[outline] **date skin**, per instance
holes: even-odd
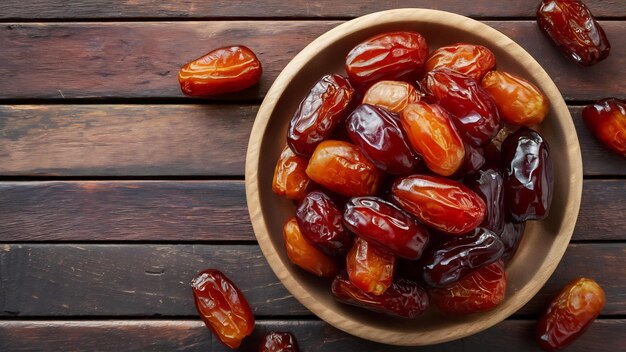
[[[558,295],[553,299],[545,313],[541,317],[537,326],[536,334],[537,340],[542,348],[547,351],[555,351],[564,348],[585,332],[599,314],[604,307],[606,301],[604,291],[594,280],[582,277],[572,281],[566,285]]]
[[[242,340],[253,332],[255,323],[253,314],[247,301],[241,292],[232,281],[219,271],[214,269],[208,269],[199,273],[197,277],[193,280],[191,284],[194,296],[194,302],[197,310],[204,323],[221,342],[228,347],[234,349],[240,346]]]
[[[313,274],[320,277],[332,278],[338,273],[338,265],[332,258],[311,245],[305,239],[300,230],[295,217],[291,217],[283,227],[283,237],[287,255],[292,263]]]
[[[364,239],[357,237],[352,247],[346,257],[346,268],[350,281],[357,287],[363,291],[377,296],[383,294],[391,284],[393,277],[395,265],[395,257],[391,254],[385,251],[381,250],[370,244]]]
[[[363,196],[376,194],[382,179],[382,174],[370,160],[361,152],[357,146],[347,142],[331,140],[327,140],[319,144],[309,161],[306,171],[307,175],[315,182],[332,191],[348,197],[357,196]]]
[[[450,235],[462,235],[474,229],[484,220],[486,207],[484,201],[474,192],[459,182],[439,177],[420,175],[413,175],[396,180],[392,187],[392,198],[402,209],[415,216],[424,224]]]
[[[259,347],[259,352],[299,352],[299,347],[297,341],[295,337],[292,333],[286,332],[277,332],[271,331],[264,336]]]
[[[475,147],[467,143],[464,143],[465,155],[463,162],[461,166],[450,178],[455,179],[459,179],[472,174],[481,169],[486,162],[483,149],[482,147]]]
[[[345,65],[346,72],[351,83],[363,90],[377,81],[386,80],[413,81],[417,79],[428,54],[428,46],[426,40],[421,34],[414,32],[390,32],[375,36],[355,46],[347,55]]]
[[[425,227],[418,222],[411,216],[394,205],[378,197],[358,197],[350,199],[345,207],[343,220],[346,228],[371,243],[399,257],[411,260],[419,259],[428,243],[429,234]]]
[[[371,86],[364,95],[362,103],[373,105],[385,108],[390,111],[398,113],[402,111],[408,104],[414,103],[420,101],[421,97],[420,93],[416,90],[414,86],[407,82],[383,80],[385,81],[380,81]]]
[[[610,44],[602,27],[595,19],[587,7],[582,1],[574,0],[543,0],[540,4],[537,11],[537,22],[542,31],[550,38],[557,47],[568,59],[581,66],[591,66],[608,57],[611,48]]]
[[[178,77],[181,89],[185,95],[195,97],[206,97],[218,94],[241,91],[257,83],[261,76],[262,72],[262,67],[260,62],[254,53],[248,48],[244,46],[231,46],[216,49],[199,58],[188,63],[179,70]]]
[[[351,234],[345,230],[342,221],[342,213],[332,199],[325,194],[319,191],[313,191],[307,195],[296,209],[296,218],[299,229],[306,241],[313,246],[324,253],[331,256],[338,256],[346,253],[352,244],[353,239]]]
[[[343,303],[352,305],[388,315],[411,319],[416,318],[422,314],[427,308],[429,304],[428,296],[424,288],[412,281],[401,278],[394,280],[389,288],[381,295],[375,295],[364,292],[354,285],[349,279],[347,273],[340,273],[333,281],[331,288],[332,293],[337,300]]]
[[[447,68],[464,74],[479,81],[486,73],[494,68],[496,63],[495,55],[487,48],[483,46],[464,43],[457,43],[452,45],[441,47],[433,52],[428,58],[423,69],[427,72],[443,68]]]
[[[288,146],[299,156],[310,157],[318,145],[324,140],[328,139],[344,120],[353,106],[354,90],[348,81],[340,75],[334,74],[323,76],[311,89],[300,104],[290,122],[287,138]]]
[[[422,258],[423,268],[423,281],[431,287],[440,288],[448,286],[462,279],[478,269],[495,262],[500,259],[504,251],[504,246],[498,235],[487,229],[478,227],[472,232],[460,237],[450,237],[444,240],[427,251]]]
[[[505,180],[504,188],[508,214],[514,222],[521,222],[529,220],[541,220],[548,216],[553,192],[553,174],[552,163],[547,142],[540,134],[526,127],[522,127],[505,139],[502,145],[502,168]]]
[[[286,197],[293,200],[300,201],[304,198],[311,187],[310,179],[305,171],[308,163],[307,159],[294,154],[287,145],[283,150],[276,165],[272,185],[272,189],[275,194]]]
[[[447,69],[440,69],[427,73],[422,82],[422,87],[427,98],[437,103],[450,114],[455,125],[465,141],[475,146],[480,146],[489,142],[500,131],[501,123],[496,105],[492,98],[480,85],[475,79],[461,73]]]
[[[626,102],[622,100],[614,98],[607,98],[585,107],[582,113],[582,117],[590,131],[607,147],[622,157],[626,157]]]
[[[502,256],[502,260],[506,263],[510,261],[516,253],[523,236],[526,222],[518,223],[506,222],[504,226],[503,231],[499,234],[500,238],[504,245],[504,252]]]
[[[548,100],[541,90],[531,83],[523,78],[501,71],[490,71],[484,77],[481,82],[483,89],[489,93],[493,99],[498,109],[500,117],[506,123],[519,126],[525,126],[529,127],[540,124],[545,118],[549,110],[549,105]]]
[[[449,286],[444,288],[432,288],[428,290],[431,301],[442,312],[454,314],[469,314],[491,310],[501,303],[505,296],[506,286],[506,275],[503,262],[500,260],[478,269],[464,278]]]
[[[350,140],[362,151],[365,156],[381,170],[388,173],[397,175],[408,174],[415,170],[419,164],[420,159],[407,143],[405,136],[397,116],[384,109],[373,105],[364,104],[357,107],[347,119],[346,126]]]
[[[449,176],[455,173],[460,168],[464,161],[465,155],[465,150],[463,142],[448,114],[439,106],[435,104],[428,104],[424,102],[418,102],[407,106],[402,112],[400,120],[409,142],[415,151],[421,155],[427,167],[432,171],[443,176]]]
[[[498,234],[503,233],[505,222],[505,214],[504,181],[502,173],[496,169],[486,169],[469,176],[464,181],[466,185],[480,196],[486,205],[486,213],[485,218],[480,225]]]

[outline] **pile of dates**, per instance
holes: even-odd
[[[347,54],[345,65],[346,76],[331,74],[321,77],[303,98],[289,125],[287,143],[277,162],[272,186],[275,193],[293,200],[296,205],[295,215],[285,222],[283,232],[286,253],[291,262],[314,275],[332,279],[331,291],[338,301],[395,316],[415,319],[432,304],[445,313],[466,314],[492,309],[503,300],[506,289],[505,265],[514,256],[523,234],[526,220],[543,220],[548,214],[552,197],[553,171],[548,143],[533,127],[541,123],[549,111],[548,99],[535,85],[522,77],[496,69],[496,56],[485,46],[462,43],[445,46],[430,52],[425,38],[417,32],[392,32],[378,35],[359,44]]]

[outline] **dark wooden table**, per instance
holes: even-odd
[[[241,349],[254,351],[261,335],[269,329],[294,331],[304,351],[537,351],[533,336],[535,320],[550,298],[569,280],[582,275],[595,278],[606,290],[607,303],[601,317],[569,351],[618,351],[626,346],[626,160],[610,154],[588,132],[580,121],[581,106],[608,95],[626,99],[626,0],[586,0],[587,5],[600,20],[614,46],[610,58],[594,67],[581,69],[563,59],[539,31],[533,17],[538,0],[440,0],[343,2],[194,0],[181,1],[125,0],[0,0],[0,351],[120,351],[124,350],[185,351],[225,351],[196,316],[189,283],[196,272],[208,267],[219,267],[243,289],[257,317],[257,330]],[[569,104],[583,151],[585,181],[582,207],[572,242],[555,274],[535,298],[511,318],[483,333],[447,344],[417,349],[386,346],[351,337],[315,318],[286,291],[271,271],[256,244],[246,209],[243,176],[246,145],[257,108],[273,80],[291,58],[314,38],[345,20],[392,7],[423,7],[452,11],[484,21],[519,42],[546,68]],[[243,43],[258,53],[265,69],[259,88],[209,101],[183,98],[176,79],[179,66],[213,48],[234,43]]]

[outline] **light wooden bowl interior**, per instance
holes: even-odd
[[[582,191],[582,166],[580,148],[572,120],[562,96],[549,76],[529,54],[509,38],[489,26],[463,16],[440,11],[420,9],[399,9],[370,14],[342,24],[319,37],[298,54],[282,71],[267,94],[258,112],[250,138],[246,163],[246,189],[249,212],[257,240],[270,266],[284,285],[301,303],[326,322],[353,335],[383,343],[401,345],[423,345],[439,343],[468,336],[493,326],[517,311],[535,295],[552,274],[566,249],[576,223]],[[397,30],[418,31],[426,37],[431,51],[443,45],[461,42],[485,45],[496,54],[498,68],[528,78],[545,92],[551,103],[550,115],[538,130],[549,142],[555,173],[554,197],[549,217],[542,222],[529,222],[519,251],[507,268],[508,286],[505,300],[493,311],[463,316],[444,316],[432,308],[417,320],[407,320],[389,317],[338,303],[332,298],[329,281],[318,279],[291,264],[285,253],[282,237],[282,226],[286,219],[295,213],[292,202],[272,194],[271,185],[275,164],[285,143],[288,124],[299,103],[313,84],[323,75],[334,72],[344,74],[344,59],[349,50],[358,43],[376,34]]]

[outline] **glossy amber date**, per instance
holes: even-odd
[[[309,161],[306,171],[307,175],[315,182],[332,191],[345,196],[362,196],[376,194],[381,180],[381,173],[371,161],[353,144],[341,141],[329,140],[319,144]]]
[[[451,235],[462,235],[476,228],[483,220],[485,216],[485,203],[477,194],[462,184],[458,182],[443,178],[423,175],[413,175],[396,180],[392,187],[392,196],[395,202],[408,212],[416,217],[424,224]]]
[[[354,90],[348,81],[340,75],[333,74],[322,77],[310,90],[300,104],[290,122],[287,138],[288,144],[295,153],[309,158],[319,143],[329,138],[345,118],[353,105]]]
[[[283,228],[283,237],[287,255],[292,263],[313,274],[320,277],[333,277],[338,271],[338,265],[331,257],[325,254],[307,242],[301,232],[295,217],[291,217],[285,224]]]
[[[307,241],[316,248],[325,253],[332,256],[342,255],[351,247],[353,238],[351,234],[345,230],[342,221],[342,213],[332,199],[325,194],[319,191],[312,191],[305,197],[296,210],[296,217],[298,225],[302,234]]]
[[[331,287],[334,297],[340,302],[356,306],[384,314],[406,318],[415,318],[421,315],[427,308],[429,304],[428,296],[425,290],[417,283],[402,278],[394,280],[389,288],[382,295],[375,295],[364,292],[354,285],[349,279],[347,273],[341,273],[335,277]]]
[[[598,139],[606,146],[618,154],[626,158],[626,102],[622,100],[614,98],[607,98],[585,107],[582,113],[583,119],[587,126]]]
[[[346,58],[345,68],[350,82],[359,87],[364,88],[380,80],[389,80],[412,81],[416,80],[428,55],[428,48],[426,40],[421,34],[414,32],[391,32],[375,36],[355,46],[348,54]]]
[[[450,237],[426,251],[421,261],[423,264],[423,279],[430,287],[446,287],[456,282],[470,274],[477,269],[492,263],[500,259],[504,251],[504,246],[498,235],[489,230],[479,227],[472,232],[464,236],[456,237]]]
[[[411,146],[421,155],[427,167],[432,171],[443,176],[449,176],[455,173],[461,166],[464,161],[465,155],[465,151],[463,142],[447,113],[442,108],[435,104],[428,104],[424,102],[418,102],[407,106],[402,112],[400,120]]]
[[[420,101],[421,97],[420,94],[413,85],[407,82],[397,81],[393,81],[383,80],[385,81],[380,81],[371,86],[364,95],[362,103],[365,104],[369,104],[385,108],[390,111],[399,113],[401,111],[409,104]]]
[[[491,95],[498,109],[500,117],[504,122],[514,125],[530,127],[541,123],[545,118],[549,110],[549,105],[547,97],[533,84],[523,78],[501,71],[490,71],[484,77],[481,82],[481,86]]]
[[[277,194],[297,201],[301,201],[310,189],[311,182],[305,171],[308,163],[307,159],[294,154],[287,145],[283,150],[276,165],[272,185],[273,192]]]
[[[479,81],[486,73],[494,68],[496,63],[495,55],[487,48],[483,46],[464,43],[457,43],[455,44],[441,47],[433,52],[428,58],[424,66],[424,71],[429,72],[437,69],[446,68],[462,73]]]
[[[447,69],[439,69],[426,74],[422,83],[422,87],[428,98],[434,101],[450,113],[452,120],[462,136],[469,143],[475,146],[479,146],[488,143],[500,130],[501,124],[496,105],[491,97],[480,85],[475,79],[460,73]]]
[[[249,87],[257,83],[261,76],[262,72],[262,67],[260,62],[254,53],[248,48],[244,46],[231,46],[216,49],[201,57],[184,65],[180,70],[178,74],[178,79],[182,90],[185,95],[196,97],[204,97],[219,94],[239,91]]]
[[[277,332],[271,331],[264,336],[259,347],[259,352],[299,352],[299,347],[297,341],[295,337],[292,333],[286,332]]]
[[[219,271],[214,269],[208,269],[203,271],[192,281],[191,285],[193,290],[195,306],[200,316],[206,325],[219,340],[225,345],[234,349],[240,346],[243,339],[252,333],[255,323],[253,314],[247,301],[241,292],[232,281]]]
[[[525,228],[525,222],[519,223],[506,222],[504,226],[503,231],[499,234],[500,238],[504,245],[504,252],[502,256],[502,260],[506,263],[511,260],[516,253],[523,236]]]
[[[411,260],[416,260],[420,258],[428,242],[429,236],[428,231],[412,217],[394,205],[378,197],[358,197],[350,199],[345,207],[343,220],[345,226],[351,231],[371,243],[397,256]]]
[[[505,139],[502,145],[502,159],[505,184],[504,188],[508,214],[515,223],[529,220],[540,220],[547,217],[552,199],[553,181],[553,174],[552,163],[547,142],[540,134],[526,127],[522,127]]]
[[[486,311],[494,308],[505,298],[506,284],[506,275],[503,262],[500,260],[478,269],[450,286],[442,288],[432,288],[428,290],[431,301],[438,309],[444,312],[454,314],[468,314]]]
[[[349,137],[355,145],[357,145],[364,155],[380,169],[388,173],[398,175],[410,173],[416,169],[419,164],[419,158],[415,152],[408,145],[401,127],[398,117],[383,108],[366,104],[357,107],[348,118],[346,122],[346,126]]]
[[[385,251],[381,250],[370,244],[364,239],[357,237],[352,247],[346,257],[346,269],[350,280],[353,284],[364,292],[376,295],[380,295],[385,292],[391,284],[393,278],[395,263],[395,257],[391,254]]]
[[[606,302],[604,290],[593,280],[588,278],[579,278],[568,283],[556,297],[552,301],[547,310],[540,319],[538,324],[536,333],[537,339],[541,347],[547,351],[555,351],[563,348],[571,343],[577,338],[582,335],[600,313]]]
[[[464,183],[471,189],[479,195],[486,205],[486,213],[485,218],[480,225],[498,234],[503,232],[505,221],[505,215],[504,180],[503,176],[499,170],[495,169],[485,169],[478,172],[465,178]]]
[[[544,33],[548,36],[567,58],[581,66],[590,66],[608,57],[610,50],[610,44],[603,29],[583,2],[578,0],[543,0],[537,11],[537,23]]]

